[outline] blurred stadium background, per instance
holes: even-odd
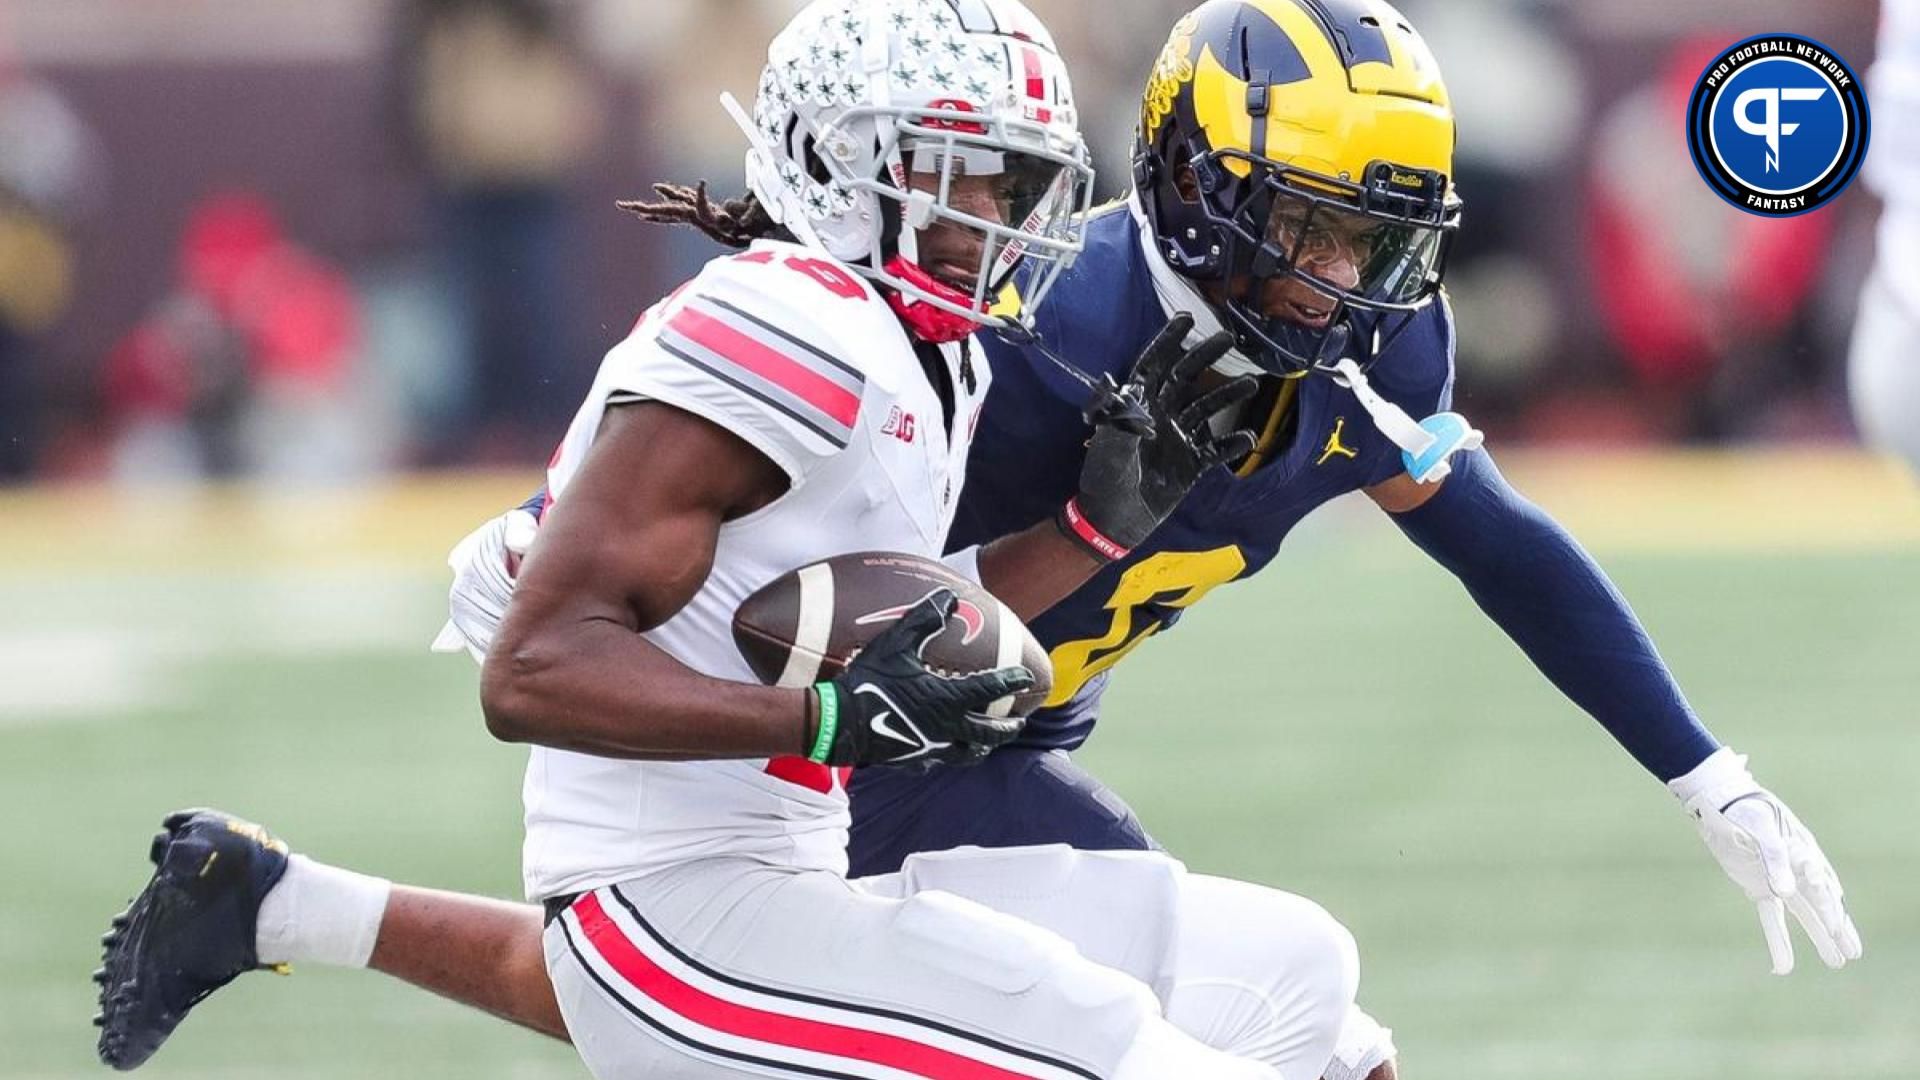
[[[623,220],[610,205],[662,178],[737,190],[739,142],[712,99],[751,91],[762,49],[795,0],[0,0],[0,796],[10,827],[0,834],[0,1077],[93,1076],[90,970],[103,921],[142,880],[145,837],[165,809],[205,801],[260,817],[317,856],[408,880],[511,896],[517,887],[518,752],[484,737],[468,664],[423,652],[439,620],[443,550],[473,523],[524,495],[602,351],[650,301],[706,258],[704,240]],[[1745,217],[1711,197],[1686,160],[1678,113],[1707,50],[1761,30],[1807,32],[1864,70],[1874,55],[1871,1],[1406,0],[1445,66],[1460,109],[1467,224],[1450,281],[1461,323],[1460,406],[1488,431],[1517,481],[1589,541],[1641,611],[1702,712],[1818,830],[1847,883],[1869,952],[1858,969],[1768,979],[1758,928],[1665,795],[1542,682],[1446,578],[1361,507],[1321,514],[1260,581],[1227,590],[1128,663],[1087,757],[1193,865],[1280,884],[1318,897],[1353,926],[1366,954],[1363,1000],[1398,1031],[1410,1080],[1912,1077],[1920,1073],[1920,845],[1912,783],[1920,760],[1920,494],[1906,469],[1857,446],[1847,408],[1845,355],[1879,209],[1863,184],[1821,212],[1779,222]],[[304,970],[214,1002],[147,1070],[153,1077],[583,1076],[570,1051],[369,976]],[[1186,0],[1034,1],[1072,63],[1109,194],[1119,192],[1139,79]],[[1170,727],[1258,728],[1261,752],[1226,761],[1189,750]],[[1876,100],[1877,139],[1912,123]],[[1331,601],[1359,592],[1377,601],[1359,613]]]

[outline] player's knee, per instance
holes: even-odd
[[[1358,946],[1352,933],[1320,904],[1301,896],[1276,890],[1265,890],[1271,915],[1264,923],[1263,948],[1270,971],[1297,1004],[1297,1020],[1330,1040],[1336,1038],[1357,993],[1359,974]]]
[[[1204,1038],[1212,1045],[1281,1065],[1316,1057],[1321,1063],[1331,1054],[1356,995],[1359,976],[1358,948],[1352,933],[1320,905],[1302,896],[1225,879],[1189,874],[1184,883],[1176,992],[1170,1010],[1204,1029]]]
[[[1311,910],[1303,917],[1308,927],[1297,946],[1316,1015],[1321,1018],[1320,1026],[1336,1038],[1357,995],[1360,972],[1359,952],[1356,940],[1349,929],[1319,904],[1297,897],[1291,897]]]

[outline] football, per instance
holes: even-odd
[[[956,677],[1019,664],[1034,676],[1034,684],[1027,692],[995,702],[987,711],[994,716],[1024,716],[1040,706],[1051,690],[1052,670],[1046,653],[1021,620],[992,594],[937,561],[908,554],[873,552],[843,555],[786,573],[744,600],[731,623],[735,643],[759,679],[774,686],[801,687],[836,676],[864,645],[939,587],[952,590],[959,601],[944,630],[928,642],[922,655],[929,668]]]

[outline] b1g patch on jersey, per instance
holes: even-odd
[[[1750,37],[1731,46],[1707,65],[1691,97],[1687,115],[1688,146],[1695,166],[1714,193],[1743,211],[1763,216],[1789,217],[1815,210],[1843,192],[1860,170],[1869,144],[1870,120],[1864,88],[1844,60],[1820,42],[1800,35],[1780,33]]]

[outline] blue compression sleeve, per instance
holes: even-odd
[[[1418,547],[1458,577],[1475,601],[1566,697],[1595,717],[1636,760],[1663,782],[1684,774],[1718,748],[1718,743],[1700,724],[1655,647],[1623,597],[1578,542],[1544,512],[1511,487],[1484,451],[1457,455],[1454,472],[1426,504],[1393,519]]]

